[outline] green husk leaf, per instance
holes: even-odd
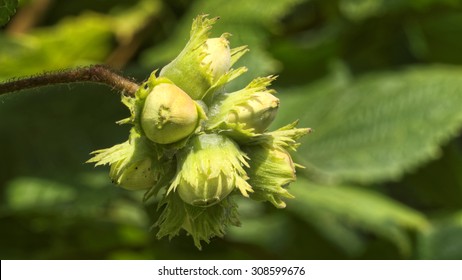
[[[216,237],[223,237],[227,227],[231,225],[236,226],[240,226],[237,210],[237,206],[229,196],[219,203],[209,207],[195,207],[184,203],[178,195],[174,192],[166,196],[158,207],[163,207],[161,215],[155,225],[159,227],[157,235],[159,239],[167,235],[171,239],[179,234],[180,230],[184,229],[187,233],[193,237],[194,243],[198,249],[202,249],[201,242],[204,241],[209,244],[211,238]]]
[[[208,73],[207,68],[202,66],[201,63],[206,54],[201,48],[205,43],[208,38],[210,30],[218,18],[209,19],[206,15],[201,15],[194,19],[190,34],[190,39],[184,48],[178,56],[161,70],[160,77],[166,77],[171,80],[194,99],[202,99],[212,84],[212,79]]]
[[[296,151],[296,150],[300,144],[298,140],[305,135],[313,131],[311,128],[296,128],[298,121],[294,121],[294,122],[278,129],[274,131],[264,133],[256,136],[251,139],[247,144],[251,145],[256,144],[261,145],[265,145],[270,147],[274,147]]]
[[[285,208],[286,205],[282,198],[295,198],[286,189],[289,184],[295,181],[295,167],[289,154],[285,151],[278,148],[262,146],[249,146],[245,151],[250,159],[247,171],[249,177],[248,181],[254,191],[251,195],[251,198],[258,201],[268,201],[278,208]]]
[[[242,46],[231,49],[231,65],[233,65],[245,54],[250,50],[248,48],[245,44],[244,46]]]

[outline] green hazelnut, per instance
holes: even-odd
[[[163,144],[169,144],[180,140],[190,135],[197,128],[199,117],[197,105],[186,93],[174,84],[166,83],[161,83],[154,87],[147,97],[141,115],[141,126],[147,138],[156,143]]]
[[[130,110],[130,117],[118,122],[133,125],[129,139],[123,143],[92,152],[93,156],[89,161],[99,165],[110,165],[110,176],[114,183],[126,189],[133,190],[149,189],[143,199],[155,196],[162,211],[155,225],[159,227],[158,237],[167,236],[171,238],[179,234],[182,229],[192,236],[197,247],[201,246],[200,241],[209,242],[210,238],[223,235],[227,226],[238,225],[237,204],[232,200],[238,194],[257,201],[267,201],[279,208],[286,207],[285,200],[293,197],[286,187],[296,179],[295,168],[301,166],[294,163],[287,150],[295,151],[299,145],[298,140],[312,130],[305,128],[296,128],[296,122],[274,131],[266,131],[278,112],[279,100],[273,95],[274,91],[268,88],[276,76],[254,78],[245,88],[228,93],[228,84],[246,71],[245,67],[231,68],[240,57],[249,50],[244,45],[230,50],[227,32],[217,38],[209,38],[210,30],[217,18],[208,19],[204,14],[194,20],[188,43],[176,58],[158,72],[154,71],[146,82],[141,85],[134,95],[123,96],[122,101]]]
[[[246,129],[253,128],[255,133],[260,133],[266,130],[271,123],[274,119],[277,113],[279,106],[279,99],[272,94],[267,92],[258,92],[254,94],[248,99],[246,103],[235,106],[235,108],[228,113],[227,120],[228,123],[242,123]]]
[[[205,51],[207,55],[203,58],[201,64],[209,69],[209,73],[211,74],[212,80],[214,83],[216,81],[230,69],[231,65],[231,54],[229,46],[229,42],[224,35],[221,37],[208,39],[204,46]]]
[[[284,208],[286,205],[282,198],[293,198],[286,188],[290,183],[295,181],[296,177],[295,172],[295,165],[289,153],[285,150],[281,148],[255,145],[257,146],[248,146],[246,150],[247,153],[250,158],[248,173],[250,178],[248,183],[253,186],[254,191],[252,198],[256,200],[264,201],[268,201],[278,208]]]
[[[247,192],[252,192],[250,185],[246,182],[247,176],[244,170],[243,166],[247,166],[244,155],[235,142],[227,137],[217,134],[201,134],[191,139],[189,144],[190,146],[178,156],[179,170],[169,190],[176,190],[183,201],[194,206],[199,206],[206,207],[211,206],[219,202],[229,195],[235,189],[239,189],[244,196],[248,196]]]
[[[131,128],[129,140],[106,149],[97,150],[93,152],[94,156],[86,162],[94,162],[96,166],[110,164],[110,177],[114,183],[126,189],[133,190],[149,189],[155,185],[161,175],[159,167],[158,155],[153,147],[152,142],[145,137],[141,136],[137,129]]]
[[[227,196],[233,191],[234,187],[233,182],[225,179],[223,174],[221,174],[216,177],[204,178],[203,185],[199,188],[194,185],[189,183],[185,181],[181,181],[177,189],[179,195],[181,199],[191,205],[196,206],[204,207],[211,206],[219,202]]]
[[[146,159],[133,163],[125,168],[124,168],[123,172],[117,172],[118,169],[116,164],[112,165],[110,171],[110,176],[113,182],[114,183],[126,189],[131,190],[138,190],[151,188],[155,184],[157,180],[157,176],[152,168],[152,160],[149,158],[144,158]]]
[[[229,81],[235,78],[246,71],[245,66],[235,70],[230,70],[231,67],[247,50],[246,46],[230,49],[228,40],[226,38],[230,35],[226,32],[217,38],[209,38],[209,32],[213,24],[216,22],[217,18],[209,19],[205,16],[198,16],[194,21],[191,29],[190,38],[185,47],[175,59],[161,69],[159,76],[167,78],[187,93],[195,100],[201,100],[219,90]]]

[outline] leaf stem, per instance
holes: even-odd
[[[0,83],[0,95],[26,89],[58,84],[69,83],[89,82],[105,84],[119,91],[128,96],[133,96],[139,87],[137,83],[127,78],[122,76],[106,66],[102,65],[92,65],[90,66],[82,67],[53,72],[47,72],[35,76],[15,79],[4,83]]]

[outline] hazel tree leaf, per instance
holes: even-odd
[[[41,208],[42,209],[47,207],[51,208],[61,204],[70,203],[74,198],[76,196],[75,191],[72,187],[65,184],[48,180],[30,177],[20,177],[8,183],[6,187],[6,203],[7,207],[14,210],[33,209]]]
[[[10,37],[0,34],[0,75],[0,79],[6,79],[19,76],[36,74],[45,71],[57,70],[69,67],[73,67],[93,63],[102,62],[108,54],[110,50],[111,39],[113,35],[112,30],[112,22],[110,18],[99,14],[88,13],[72,18],[67,18],[53,26],[40,28],[18,37]]]
[[[458,67],[431,66],[433,67],[417,67],[401,71],[368,75],[342,86],[329,79],[314,85],[286,91],[280,95],[281,103],[280,114],[281,118],[276,121],[276,126],[294,118],[295,111],[300,119],[300,126],[313,128],[313,132],[300,147],[298,162],[307,167],[305,171],[309,174],[322,176],[311,178],[330,179],[366,183],[377,182],[398,178],[404,173],[430,160],[438,157],[441,153],[441,146],[460,131],[462,124],[462,68]]]
[[[339,9],[345,17],[355,21],[360,21],[372,17],[376,16],[380,16],[389,11],[399,9],[404,7],[408,1],[384,0],[340,0],[339,5]]]
[[[460,260],[462,257],[462,210],[449,216],[433,221],[433,228],[421,235],[418,241],[419,249],[419,258],[424,259]]]
[[[287,210],[291,211],[316,228],[327,238],[352,256],[361,252],[365,245],[360,233],[366,231],[376,235],[395,244],[398,249],[404,257],[409,256],[412,248],[411,239],[407,231],[423,232],[428,228],[429,224],[427,220],[422,214],[379,193],[369,190],[351,186],[329,186],[314,184],[303,178],[299,178],[291,187],[291,192],[296,198],[288,203]]]
[[[400,12],[409,9],[428,9],[435,5],[444,6],[460,7],[460,1],[456,0],[426,0],[422,1],[408,0],[340,0],[338,5],[341,13],[347,18],[354,21],[360,21],[368,19],[372,17],[379,17],[385,14]]]
[[[16,0],[0,0],[0,26],[2,26],[6,24],[10,19],[11,16],[15,14],[17,6],[18,6],[18,1]]]
[[[227,232],[226,239],[238,242],[252,244],[257,244],[266,250],[276,253],[281,253],[282,249],[289,243],[293,241],[288,235],[288,230],[291,226],[291,222],[288,215],[283,211],[277,211],[269,212],[265,204],[261,203],[254,203],[254,201],[241,197],[236,197],[236,202],[239,206],[239,217],[243,226],[235,227],[229,227]]]

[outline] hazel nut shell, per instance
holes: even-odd
[[[175,85],[168,83],[163,83],[154,87],[147,97],[141,115],[141,126],[147,138],[156,143],[163,144],[168,144],[176,142],[190,135],[197,127],[199,119],[197,105],[188,94]]]

